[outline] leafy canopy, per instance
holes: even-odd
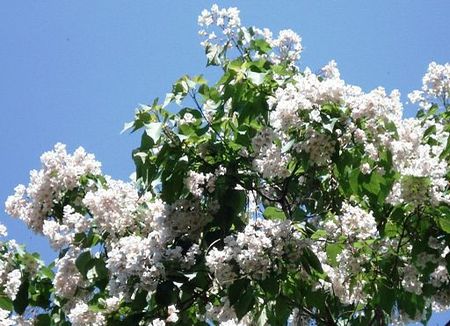
[[[404,119],[399,91],[388,93],[381,87],[367,93],[343,81],[333,60],[317,74],[296,65],[302,52],[301,38],[291,30],[282,30],[276,38],[269,30],[242,26],[237,8],[220,9],[215,5],[198,17],[208,66],[220,68],[223,74],[215,84],[208,83],[201,75],[180,77],[164,101],[138,107],[133,121],[124,128],[142,134],[140,145],[132,152],[136,170],[133,182],[125,182],[102,175],[99,162],[80,148],[70,155],[61,143],[41,157],[42,170],[32,172],[29,186],[18,186],[6,202],[7,213],[23,220],[29,228],[48,237],[53,247],[61,253],[55,263],[46,268],[37,255],[27,253],[12,241],[2,242],[0,257],[0,318],[3,324],[72,325],[256,325],[279,325],[315,322],[320,325],[383,325],[411,320],[427,321],[433,311],[450,308],[449,276],[450,262],[449,129],[450,65],[430,64],[421,89],[408,95],[419,108],[416,118]]]

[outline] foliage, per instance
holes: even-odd
[[[41,157],[42,170],[32,172],[28,187],[20,185],[6,203],[7,213],[24,220],[31,229],[47,236],[60,255],[53,266],[45,267],[36,254],[28,254],[12,241],[1,244],[0,309],[3,324],[74,325],[206,325],[211,322],[222,325],[285,325],[288,320],[297,325],[314,321],[321,325],[384,325],[389,322],[426,321],[433,311],[450,308],[449,276],[450,262],[449,129],[450,65],[430,64],[421,89],[410,94],[411,101],[420,104],[416,119],[404,119],[398,90],[389,95],[380,87],[368,93],[343,81],[333,60],[317,74],[296,67],[302,49],[300,37],[290,30],[281,31],[276,39],[269,30],[242,27],[237,8],[221,9],[214,5],[199,16],[208,65],[222,69],[220,80],[211,85],[201,76],[182,76],[162,103],[141,106],[125,130],[142,131],[141,145],[132,152],[136,168],[134,181],[126,183],[103,175],[96,159],[81,148],[70,155],[61,143]]]

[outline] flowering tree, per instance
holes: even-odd
[[[408,95],[419,108],[416,118],[404,119],[398,90],[387,94],[382,87],[367,93],[343,81],[333,60],[316,75],[308,69],[301,71],[296,64],[302,51],[300,36],[286,29],[275,38],[269,30],[242,27],[237,8],[220,9],[216,6],[202,12],[199,21],[209,66],[219,66],[223,73],[215,85],[208,84],[202,76],[184,76],[176,82],[164,102],[140,107],[126,129],[142,130],[141,145],[132,152],[137,171],[132,182],[116,180],[102,174],[100,162],[80,148],[71,155],[61,143],[41,156],[42,169],[31,172],[29,186],[18,185],[6,203],[7,213],[24,221],[30,229],[47,237],[59,256],[53,265],[45,266],[36,254],[28,254],[12,240],[0,244],[0,319],[2,325],[208,325],[275,325],[316,323],[320,325],[385,325],[389,322],[426,321],[432,312],[450,308],[450,197],[449,193],[450,65],[430,64],[421,90]]]

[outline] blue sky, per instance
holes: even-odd
[[[177,78],[184,74],[206,73],[203,52],[197,32],[197,16],[203,8],[209,8],[213,2],[207,1],[11,1],[3,3],[0,12],[0,148],[1,152],[0,169],[0,221],[8,226],[10,237],[26,244],[31,251],[40,251],[47,262],[55,257],[45,240],[25,230],[23,224],[6,216],[3,203],[17,183],[27,183],[29,170],[39,167],[39,156],[58,142],[66,143],[71,151],[81,145],[91,152],[102,162],[104,172],[116,178],[127,179],[132,172],[131,150],[138,145],[139,137],[119,134],[124,122],[131,120],[136,106],[140,103],[149,103],[156,97],[163,98]],[[239,7],[243,24],[269,28],[276,33],[279,29],[291,28],[302,36],[304,49],[300,65],[317,70],[333,58],[338,62],[342,78],[367,90],[382,85],[389,91],[398,87],[405,102],[407,92],[420,87],[422,77],[430,61],[450,62],[450,30],[448,26],[449,0],[414,1],[408,0],[359,1],[355,0],[267,1],[247,0],[242,2],[232,1],[218,1],[218,5]],[[431,325],[444,325],[443,318],[432,320]],[[408,109],[407,116],[413,115],[412,109]]]

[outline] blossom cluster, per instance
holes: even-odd
[[[378,236],[378,232],[375,220],[372,212],[368,212],[360,207],[347,203],[343,203],[340,214],[336,216],[331,216],[323,222],[323,228],[326,232],[328,241],[338,248],[340,248],[340,252],[334,257],[327,252],[325,242],[317,242],[312,245],[315,250],[324,270],[328,274],[329,281],[321,281],[320,287],[328,289],[338,297],[343,302],[349,304],[359,302],[367,302],[367,295],[364,290],[365,281],[357,276],[366,272],[365,264],[371,261],[371,253],[354,246],[355,242],[362,241],[376,240]],[[345,242],[341,241],[346,238]]]
[[[393,162],[396,169],[402,176],[400,180],[394,184],[389,199],[393,203],[400,203],[404,201],[415,204],[422,204],[427,201],[436,204],[440,202],[449,203],[450,198],[446,191],[448,184],[446,177],[448,166],[447,162],[439,158],[447,145],[447,141],[449,134],[444,128],[442,124],[427,120],[424,124],[420,121],[416,119],[405,119],[400,122],[397,129],[399,137],[390,143],[390,147],[393,157]],[[430,144],[424,141],[423,136],[429,127],[433,127],[435,130],[433,137],[434,142]]]
[[[68,191],[73,190],[80,185],[80,177],[92,174],[100,174],[100,164],[92,154],[87,154],[83,148],[78,148],[73,155],[68,154],[64,144],[59,143],[55,145],[54,150],[44,153],[41,157],[42,169],[38,171],[33,169],[30,173],[30,182],[28,186],[18,185],[15,189],[15,194],[9,197],[5,203],[6,211],[9,215],[22,219],[32,230],[42,233],[44,222],[50,215],[54,218],[59,218],[54,213],[55,204],[61,201]]]
[[[13,313],[5,308],[16,301],[21,300],[20,295],[21,289],[25,281],[36,279],[44,266],[43,262],[34,256],[24,251],[23,247],[19,245],[13,240],[5,241],[3,238],[0,242],[0,296],[2,299],[2,308],[0,308],[0,325],[25,325],[23,326],[33,325],[33,315],[31,311],[26,315]],[[0,237],[5,237],[7,234],[7,228],[2,224],[0,224]]]
[[[213,248],[209,251],[206,257],[206,263],[208,267],[214,275],[214,278],[220,285],[225,286],[232,283],[236,279],[247,276],[256,279],[263,280],[271,273],[279,273],[284,266],[283,262],[287,261],[293,264],[294,268],[298,268],[295,262],[301,254],[302,249],[307,247],[307,242],[302,235],[301,231],[297,229],[299,227],[289,221],[277,222],[261,219],[256,219],[249,222],[243,231],[235,235],[229,236],[224,239],[224,245],[223,249]]]
[[[448,110],[450,66],[431,63],[424,77],[421,90],[410,93],[410,99],[421,107],[417,118],[403,118],[403,106],[398,89],[388,92],[381,86],[367,92],[344,81],[334,59],[315,74],[308,67],[302,71],[295,65],[303,49],[301,37],[290,30],[282,30],[275,39],[271,30],[242,27],[238,8],[222,9],[215,5],[209,10],[204,10],[198,19],[209,64],[222,65],[224,75],[215,86],[208,86],[203,78],[185,76],[177,83],[163,105],[143,106],[136,114],[133,129],[145,128],[141,146],[133,153],[137,169],[134,180],[126,182],[103,175],[98,161],[81,147],[71,155],[61,143],[41,156],[42,168],[31,172],[29,186],[19,185],[5,203],[7,213],[24,221],[30,229],[47,237],[59,256],[51,267],[39,274],[42,264],[11,241],[2,244],[0,255],[0,294],[4,300],[0,315],[0,323],[7,325],[31,323],[15,302],[24,284],[37,293],[26,293],[34,314],[51,312],[54,324],[64,320],[74,325],[104,325],[128,321],[141,325],[194,324],[200,321],[225,325],[284,324],[289,319],[329,323],[339,321],[371,325],[378,317],[399,322],[412,318],[422,318],[426,309],[450,309],[449,240],[449,129],[447,119],[441,115]],[[190,94],[196,108],[185,108],[175,114],[164,108],[171,103],[180,104]],[[381,295],[392,301],[392,309],[380,306]],[[235,294],[238,284],[245,284],[240,295]],[[433,103],[434,99],[443,102],[443,111]],[[0,225],[0,235],[6,235],[6,228]]]
[[[432,106],[431,102],[436,99],[442,101],[444,105],[448,105],[450,96],[450,64],[448,63],[442,65],[435,62],[431,62],[428,67],[428,69],[422,80],[423,84],[421,90],[417,90],[410,93],[408,96],[412,103],[419,103],[420,107],[427,110]]]

